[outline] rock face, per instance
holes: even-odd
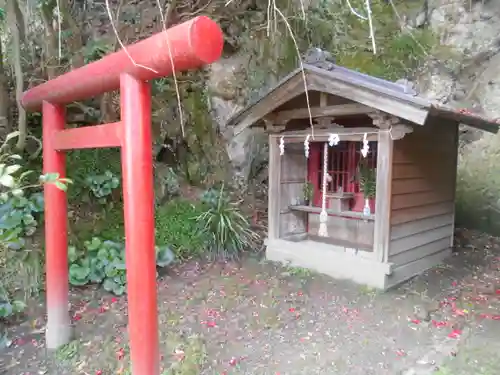
[[[428,0],[421,13],[416,16],[414,24],[426,19],[430,27],[440,36],[440,45],[450,47],[450,57],[447,61],[429,62],[428,71],[417,80],[421,91],[430,98],[439,102],[446,103],[459,107],[474,108],[488,117],[500,117],[500,60],[500,0],[471,1],[453,0]]]
[[[239,180],[246,180],[250,176],[252,165],[252,161],[262,148],[264,142],[264,138],[259,130],[247,129],[233,137],[233,129],[227,129],[226,124],[231,117],[243,108],[242,101],[246,94],[245,89],[246,68],[248,65],[249,56],[241,54],[230,57],[221,59],[211,65],[208,86],[210,94],[210,101],[212,116],[220,132],[224,136],[226,143],[226,150],[232,165],[234,174]]]
[[[435,101],[457,107],[469,108],[487,117],[495,118],[500,117],[500,0],[465,1],[461,0],[424,0],[420,12],[406,18],[406,27],[412,28],[431,27],[439,37],[440,50],[444,51],[435,59],[430,59],[424,71],[416,80],[417,91]],[[251,154],[256,142],[262,142],[263,137],[256,135],[253,130],[246,130],[233,138],[232,129],[226,129],[227,120],[242,108],[241,98],[248,97],[249,93],[245,91],[245,76],[248,65],[248,56],[238,54],[221,60],[211,65],[209,86],[212,115],[220,131],[226,137],[228,154],[237,175],[241,177],[248,176],[251,163]],[[467,142],[477,139],[481,132],[468,131],[466,136]],[[318,51],[312,48],[304,57],[314,60]],[[314,0],[303,2],[306,9]],[[326,59],[325,64],[331,64],[335,61]]]

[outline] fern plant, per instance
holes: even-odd
[[[230,201],[224,191],[224,185],[217,194],[210,193],[212,199],[206,199],[205,204],[206,210],[195,218],[200,228],[200,233],[207,242],[207,249],[212,259],[217,259],[222,260],[239,258],[242,252],[250,248],[256,244],[258,236],[255,232],[251,230],[249,221],[243,215],[236,204]]]
[[[357,177],[360,187],[360,189],[363,193],[365,199],[371,199],[375,198],[376,192],[376,169],[372,168],[365,163],[360,163],[358,166]]]

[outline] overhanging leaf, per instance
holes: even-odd
[[[15,183],[15,179],[10,175],[6,174],[3,174],[0,178],[0,185],[10,188],[14,187]]]

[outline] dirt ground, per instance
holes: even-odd
[[[162,375],[244,375],[347,374],[352,375],[391,374],[492,375],[500,372],[500,240],[464,231],[459,239],[461,248],[445,265],[432,270],[395,290],[383,293],[298,269],[283,267],[250,258],[241,263],[207,264],[192,262],[171,270],[158,282]],[[45,353],[43,337],[44,320],[42,303],[31,307],[28,320],[18,326],[9,328],[12,346],[0,353],[0,375],[52,374],[84,374],[97,375],[130,374],[129,351],[127,343],[127,297],[117,298],[95,289],[72,290],[72,313],[77,339],[55,353]]]

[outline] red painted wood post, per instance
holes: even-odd
[[[44,189],[45,226],[46,272],[47,325],[46,330],[46,345],[48,349],[55,349],[69,342],[71,338],[71,328],[68,308],[69,294],[67,239],[67,202],[66,193],[58,188],[53,184],[45,184]],[[54,146],[54,135],[65,128],[65,106],[51,104],[43,101],[42,111],[43,131],[43,167],[44,173],[59,173],[60,177],[64,177],[66,168],[65,153],[61,151],[57,151]]]
[[[46,172],[58,172],[64,176],[64,150],[95,147],[122,147],[123,192],[124,198],[130,341],[133,375],[158,375],[159,371],[154,234],[150,90],[147,81],[171,75],[174,67],[179,71],[195,69],[215,61],[221,56],[223,47],[223,33],[215,22],[204,16],[200,16],[166,30],[151,37],[105,57],[98,61],[62,75],[25,92],[21,101],[26,111],[38,111],[43,106],[44,166]],[[68,309],[67,232],[67,221],[65,193],[47,185],[45,192],[46,200],[46,228],[48,322],[47,347],[55,348],[67,342],[70,336]],[[114,124],[107,124],[91,127],[64,130],[64,105],[108,92],[121,88],[122,122]]]
[[[150,84],[127,74],[122,74],[120,80],[122,135],[122,163],[125,230],[129,324],[132,371],[133,375],[159,375],[159,361],[156,270],[156,261],[154,231],[154,212],[151,121],[151,105]]]

